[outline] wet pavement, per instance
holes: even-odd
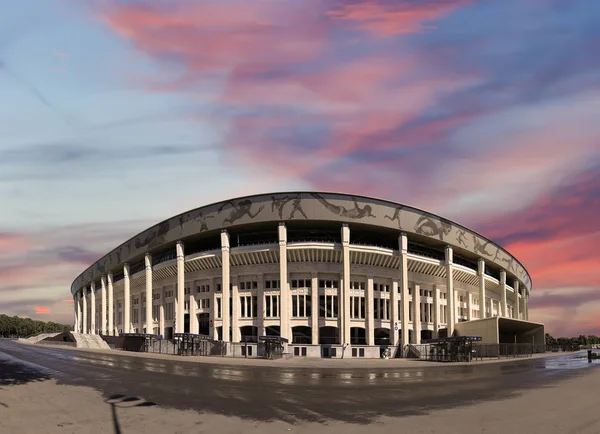
[[[379,416],[398,416],[424,414],[436,409],[455,407],[492,399],[504,399],[526,388],[546,387],[599,366],[599,362],[589,363],[582,352],[547,358],[518,359],[513,362],[464,365],[365,368],[343,367],[337,369],[309,367],[249,366],[201,363],[179,360],[154,359],[117,354],[77,351],[21,344],[0,339],[0,385],[15,384],[55,377],[59,383],[94,387],[107,396],[121,395],[142,398],[147,402],[167,407],[236,416],[252,420],[313,421],[323,422],[334,420],[355,423],[369,423]]]

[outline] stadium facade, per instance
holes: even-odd
[[[113,335],[136,332],[161,335],[169,340],[175,332],[208,335],[211,339],[229,342],[256,341],[257,336],[279,336],[287,339],[295,355],[340,357],[337,348],[350,346],[354,357],[379,357],[381,346],[418,344],[424,339],[468,333],[483,335],[488,342],[528,341],[528,302],[532,281],[523,265],[503,248],[483,236],[449,220],[412,207],[378,199],[334,193],[290,192],[242,197],[201,207],[161,222],[112,250],[74,280],[71,290],[75,303],[75,331],[82,333]]]

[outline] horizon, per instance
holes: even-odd
[[[0,310],[11,316],[30,316],[35,320],[73,324],[72,281],[89,266],[125,240],[167,218],[202,205],[270,190],[341,190],[406,204],[446,217],[498,243],[522,263],[533,279],[528,319],[542,323],[552,336],[600,335],[600,253],[596,246],[600,240],[600,59],[595,53],[600,36],[600,2],[549,0],[485,2],[475,0],[371,1],[283,0],[123,1],[26,0],[7,4],[0,24],[0,91],[8,103],[0,108],[0,201],[6,205],[0,216]]]

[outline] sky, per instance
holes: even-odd
[[[370,195],[412,205],[460,222],[503,245],[523,263],[533,278],[529,320],[543,322],[553,336],[600,335],[600,17],[598,0],[168,0],[26,0],[6,2],[0,15],[0,210],[0,312],[72,324],[73,310],[69,287],[75,277],[116,245],[157,222],[186,210],[233,196],[283,190],[325,190]]]

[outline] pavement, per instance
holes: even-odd
[[[417,359],[395,358],[390,359],[354,358],[350,357],[342,359],[338,358],[333,359],[319,358],[297,357],[282,359],[269,360],[261,358],[251,358],[224,356],[182,356],[169,354],[149,353],[143,353],[120,350],[80,348],[58,345],[44,344],[45,347],[59,348],[74,351],[81,351],[152,359],[173,360],[206,364],[240,366],[268,366],[301,368],[306,367],[315,367],[325,369],[337,369],[341,367],[354,368],[387,368],[392,367],[396,368],[433,367],[448,367],[450,363],[442,362],[423,361]],[[490,358],[482,360],[474,360],[470,362],[456,362],[450,364],[453,366],[472,366],[481,364],[500,363],[514,363],[516,358]],[[540,353],[521,357],[517,359],[533,359],[563,356],[567,353]],[[30,342],[19,342],[25,344],[34,345]]]
[[[177,356],[128,353],[118,351],[70,349],[24,344],[11,341],[0,341],[0,385],[18,385],[40,380],[54,379],[58,384],[84,386],[98,390],[105,398],[129,396],[166,409],[189,410],[254,421],[295,423],[299,421],[324,423],[339,422],[357,424],[374,423],[382,417],[392,418],[423,415],[484,401],[506,399],[524,391],[554,385],[584,375],[599,364],[588,364],[581,353],[562,354],[553,356],[458,364],[436,364],[403,360],[291,360],[271,361],[247,359],[183,358]]]

